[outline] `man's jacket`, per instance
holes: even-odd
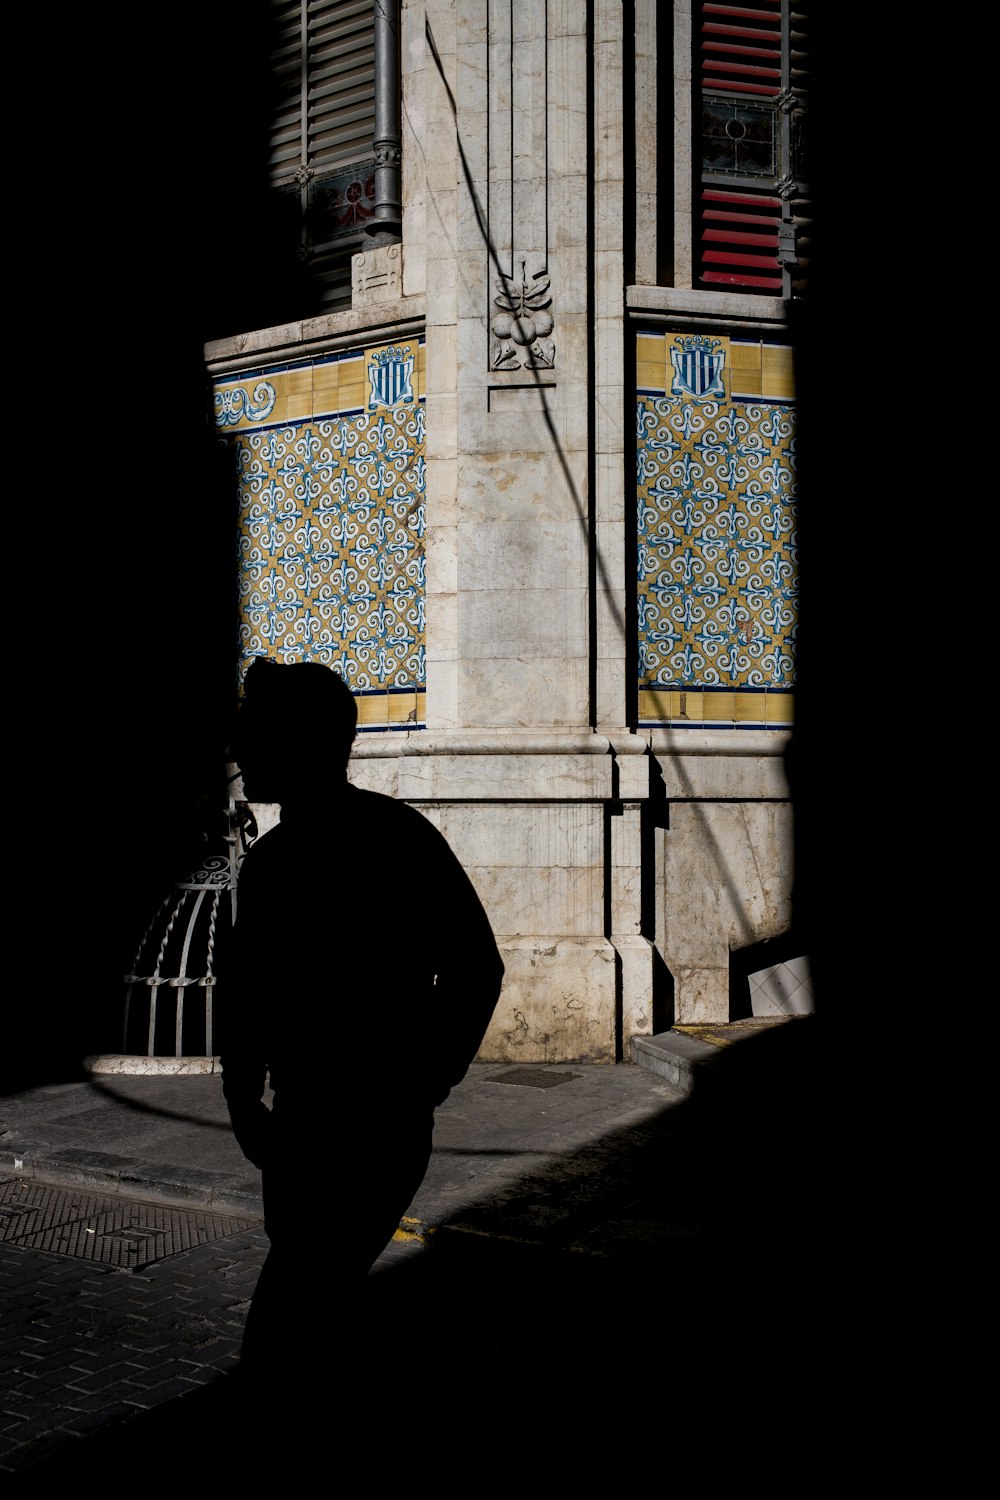
[[[302,809],[283,808],[279,823],[249,848],[239,873],[236,920],[225,955],[220,955],[216,1030],[220,1045],[224,1091],[237,1139],[250,1161],[264,1167],[273,1141],[271,1113],[263,1101],[268,1081],[284,1130],[350,1129],[363,1099],[381,1098],[391,1114],[432,1110],[462,1078],[481,1045],[499,996],[504,968],[488,919],[472,883],[441,833],[420,812],[400,801],[346,784]]]

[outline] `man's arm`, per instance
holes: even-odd
[[[219,1028],[222,1087],[235,1137],[245,1157],[260,1169],[266,1164],[269,1155],[272,1125],[271,1112],[263,1101],[268,1071],[267,1043],[259,996],[260,964],[257,942],[263,929],[257,926],[255,916],[255,882],[243,872],[240,881],[238,915],[219,974]]]
[[[245,1157],[261,1170],[269,1161],[272,1123],[271,1112],[262,1100],[266,1079],[266,1068],[262,1069],[255,1065],[246,1066],[244,1060],[228,1050],[221,1058],[223,1092],[227,1105],[235,1137]]]

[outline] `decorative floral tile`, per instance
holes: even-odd
[[[640,334],[638,378],[648,383],[637,391],[637,599],[640,721],[673,723],[786,724],[791,720],[798,610],[798,577],[795,524],[795,410],[789,403],[731,394],[732,386],[759,382],[791,391],[788,351],[762,351],[704,335],[662,335],[665,359],[659,360],[654,335]],[[662,369],[662,390],[653,385]]]
[[[268,654],[284,661],[319,661],[339,670],[359,699],[359,722],[363,728],[411,727],[423,721],[425,669],[425,469],[424,408],[417,391],[416,344],[383,346],[322,364],[309,384],[323,405],[340,400],[344,408],[275,424],[272,415],[281,402],[303,393],[302,369],[265,371],[217,386],[217,425],[228,437],[236,466],[239,500],[239,557],[240,677],[253,657]]]

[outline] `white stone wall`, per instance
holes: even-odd
[[[442,830],[471,876],[489,914],[508,968],[500,1003],[481,1055],[483,1061],[615,1061],[634,1036],[652,1033],[654,950],[673,978],[673,1021],[679,1025],[729,1020],[729,954],[786,932],[791,920],[793,826],[783,758],[786,737],[780,733],[705,732],[692,740],[656,730],[645,736],[553,735],[467,735],[366,735],[359,741],[350,774],[355,783],[407,799]]]

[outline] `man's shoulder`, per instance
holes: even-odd
[[[349,792],[352,814],[358,818],[410,827],[416,836],[425,833],[433,838],[440,837],[437,829],[417,808],[393,796],[350,785]]]

